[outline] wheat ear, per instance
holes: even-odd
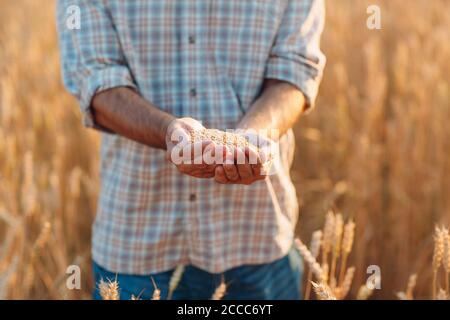
[[[417,283],[417,274],[413,274],[409,277],[407,287],[405,292],[408,300],[413,300],[414,298],[414,294],[413,294],[415,287]]]
[[[333,238],[334,231],[335,217],[334,213],[331,211],[329,211],[326,216],[326,217],[323,230],[322,253],[322,265],[328,264],[328,255],[331,248],[331,245]]]
[[[373,289],[371,289],[366,285],[362,285],[359,289],[357,295],[357,300],[368,300],[372,294],[373,293]]]
[[[341,286],[344,280],[344,276],[346,271],[346,266],[348,257],[351,251],[353,245],[354,237],[355,223],[351,220],[346,223],[346,224],[344,228],[343,238],[342,239],[342,256],[340,268],[339,283],[340,287]]]
[[[310,249],[311,254],[316,260],[318,256],[320,249],[322,237],[322,230],[318,230],[313,233],[313,234],[311,238]],[[305,300],[309,300],[311,289],[311,282],[313,273],[311,269],[309,267],[305,291],[305,295],[304,298]]]
[[[436,299],[437,300],[447,300],[448,296],[445,290],[441,288],[440,288],[437,294]]]
[[[336,298],[329,287],[328,286],[328,285],[322,282],[316,283],[312,281],[311,281],[314,291],[316,294],[319,300],[336,300]]]
[[[342,284],[339,288],[339,299],[344,299],[350,291],[353,280],[354,275],[355,271],[355,267],[349,267],[345,273],[345,275]]]
[[[417,274],[412,274],[408,279],[408,281],[407,286],[405,291],[395,293],[400,300],[413,300],[414,298],[413,292],[417,282]]]
[[[151,300],[161,300],[161,292],[159,288],[157,286],[155,282],[153,277],[151,277],[152,282],[154,287],[154,289]]]
[[[115,279],[114,281],[108,280],[108,282],[106,282],[102,279],[101,279],[98,285],[99,290],[101,298],[104,300],[119,300],[119,285],[117,281]]]
[[[437,281],[438,272],[440,267],[442,263],[444,251],[444,235],[443,230],[436,226],[435,228],[434,243],[434,249],[432,265],[433,269],[432,290],[432,297],[434,301],[436,299]]]
[[[336,217],[334,229],[333,240],[333,248],[332,259],[329,278],[330,280],[330,286],[333,290],[335,288],[337,284],[336,279],[336,274],[335,276],[336,271],[337,259],[339,258],[341,249],[341,245],[343,229],[343,218],[341,214],[337,214]]]
[[[222,278],[221,282],[214,292],[211,298],[213,300],[220,300],[225,296],[227,287],[225,282],[224,279],[223,275],[222,274]]]
[[[450,236],[448,228],[444,228],[444,247],[445,247],[443,260],[443,264],[445,272],[445,289],[448,295],[450,296],[450,286],[449,282],[450,272]]]
[[[141,300],[141,297],[145,290],[145,289],[146,288],[142,289],[140,293],[136,296],[133,294],[131,295],[131,299],[129,300]]]
[[[408,299],[405,292],[401,291],[402,292],[397,292],[396,295],[399,300],[408,300]]]
[[[180,282],[184,272],[185,266],[186,265],[181,264],[177,266],[172,275],[170,279],[169,284],[168,300],[170,300],[171,299],[174,292],[178,286],[179,282]]]
[[[300,239],[295,239],[295,244],[300,254],[306,262],[313,273],[317,279],[321,282],[323,278],[323,271],[321,267],[312,254],[307,248],[301,241]]]

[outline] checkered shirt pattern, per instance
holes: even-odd
[[[91,99],[100,91],[121,86],[135,88],[142,97],[175,116],[197,118],[207,127],[224,130],[233,128],[259,95],[265,78],[282,80],[297,86],[305,95],[309,109],[313,108],[325,60],[319,46],[324,20],[324,0],[58,0],[57,19],[64,84],[79,101],[86,126],[95,128],[91,108]],[[266,263],[284,256],[291,246],[298,213],[296,193],[289,174],[295,142],[291,130],[280,139],[280,160],[277,164],[278,173],[250,186],[218,184],[209,179],[197,179],[181,174],[165,158],[165,153],[114,134],[103,131],[99,128],[102,136],[101,151],[101,189],[97,213],[93,229],[92,249],[94,261],[114,273],[147,274],[169,270],[181,263],[194,265],[209,272],[218,273],[240,265]],[[73,5],[80,9],[80,29],[69,28],[68,19],[74,19]]]

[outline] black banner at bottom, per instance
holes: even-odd
[[[67,316],[83,319],[94,316],[98,311],[98,317],[102,318],[118,316],[128,319],[139,319],[143,318],[163,320],[171,319],[299,319],[310,317],[336,316],[355,317],[361,319],[368,317],[381,317],[391,316],[397,312],[404,317],[408,315],[418,316],[422,315],[429,316],[430,310],[434,312],[448,312],[450,308],[450,301],[141,301],[16,301],[0,301],[1,312],[6,315],[9,308],[14,316],[19,316],[21,312],[30,313],[42,316],[55,316],[63,319]]]

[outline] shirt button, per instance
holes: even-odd
[[[192,97],[196,97],[197,96],[197,92],[195,88],[192,88],[190,91],[190,96]]]
[[[196,194],[190,194],[189,199],[191,202],[196,201],[197,197],[196,198]]]
[[[195,44],[196,43],[196,39],[194,35],[190,35],[189,38],[189,44]]]

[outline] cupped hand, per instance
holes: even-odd
[[[202,141],[193,143],[191,139],[191,133],[196,130],[201,130],[205,128],[200,122],[192,118],[182,118],[178,119],[175,119],[168,127],[166,134],[166,144],[167,148],[166,155],[167,160],[173,163],[181,173],[200,178],[214,178],[216,165],[215,163],[206,163],[204,160],[204,155],[209,153],[210,156],[214,156],[217,150],[212,141]]]
[[[227,147],[225,160],[223,165],[216,166],[214,178],[216,182],[223,184],[240,184],[249,185],[261,180],[264,180],[270,171],[272,163],[275,142],[267,137],[257,134],[252,131],[241,132],[250,143],[249,146],[243,147]]]

